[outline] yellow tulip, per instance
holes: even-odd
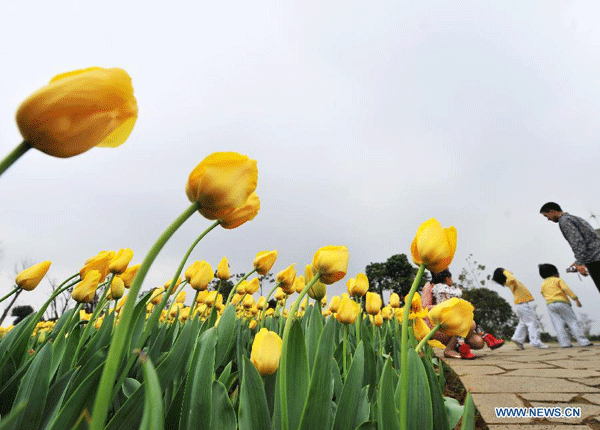
[[[257,309],[263,311],[261,310],[265,310],[268,305],[268,304],[265,297],[263,296],[261,296],[258,301],[257,304]]]
[[[174,285],[174,287],[170,294],[174,294],[177,287],[178,286],[181,284],[182,280],[181,281],[181,276],[179,276],[176,281]],[[172,281],[173,283],[173,277],[166,282],[164,284],[164,290],[168,290],[170,288]]]
[[[411,305],[411,309],[409,315],[409,319],[419,318],[423,318],[427,317],[428,310],[423,308],[422,305],[420,295],[418,292],[415,292],[412,299]],[[406,296],[405,299],[406,300],[408,296]]]
[[[213,306],[215,303],[217,299],[217,291],[209,291],[207,295],[205,300],[205,304],[206,304],[209,306]]]
[[[248,309],[252,308],[255,304],[255,302],[254,298],[250,295],[246,295],[246,296],[243,301],[242,304],[244,308]]]
[[[95,146],[104,147],[115,147],[125,142],[129,136],[137,119],[138,109],[129,75],[124,70],[116,68],[106,69],[95,67],[69,72],[54,77],[49,84],[35,92],[22,103],[17,111],[16,119],[21,134],[26,142],[33,147],[52,156],[65,158],[80,154]]]
[[[321,273],[320,280],[326,284],[331,284],[341,279],[346,275],[349,257],[348,250],[346,246],[326,246],[319,249],[315,254],[313,258],[312,265],[315,269]]]
[[[240,226],[246,222],[254,219],[260,210],[260,200],[257,194],[254,191],[248,198],[243,206],[236,208],[230,213],[220,218],[220,225],[226,229],[233,229]]]
[[[51,263],[50,261],[44,261],[34,265],[22,271],[17,275],[15,279],[15,283],[22,289],[27,291],[31,291],[35,289],[39,284],[48,271],[50,267]]]
[[[138,271],[141,266],[140,264],[136,264],[138,265],[131,266],[126,269],[119,277],[123,280],[125,287],[126,288],[130,288],[136,275]]]
[[[184,275],[185,280],[189,283],[193,277],[196,273],[200,265],[200,261],[196,260],[185,270]]]
[[[257,272],[261,275],[266,275],[271,269],[275,262],[277,258],[277,249],[272,251],[262,251],[257,254],[253,262],[253,266],[255,267]]]
[[[384,307],[383,307],[381,312],[382,316],[385,320],[387,320],[391,319],[394,315],[394,308],[393,308],[390,306],[386,306]]]
[[[81,279],[85,278],[87,273],[92,270],[98,270],[101,276],[100,281],[101,283],[105,278],[108,273],[110,263],[115,256],[115,251],[102,251],[95,256],[88,259],[85,263],[83,268],[79,272]]]
[[[101,273],[97,270],[91,270],[86,273],[85,278],[75,286],[72,292],[72,298],[76,301],[80,303],[89,303],[94,297],[100,281],[101,279]]]
[[[186,193],[190,201],[197,203],[199,212],[206,218],[211,220],[222,219],[247,203],[248,198],[256,190],[258,173],[256,160],[252,160],[247,156],[232,152],[216,152],[205,158],[191,173],[186,184]]]
[[[231,277],[228,261],[226,257],[223,257],[221,261],[219,263],[217,267],[217,270],[216,277],[222,280],[227,280]]]
[[[369,286],[369,282],[367,276],[363,273],[359,273],[356,277],[355,283],[352,290],[352,296],[363,296],[367,293]]]
[[[128,296],[123,296],[118,302],[116,306],[116,311],[119,312],[124,305],[126,301],[127,297]]]
[[[378,293],[366,292],[366,301],[365,308],[368,314],[372,315],[376,315],[380,312],[382,304],[382,300]]]
[[[472,324],[474,315],[473,316],[474,307],[467,301],[453,297],[433,307],[429,312],[429,319],[434,325],[441,324],[441,330],[446,334],[453,336],[457,335],[465,338],[468,334]]]
[[[276,283],[278,283],[282,289],[290,294],[295,292],[295,286],[294,282],[296,281],[296,271],[293,263],[285,269],[276,274]]]
[[[248,282],[245,288],[245,292],[249,295],[251,295],[257,292],[260,286],[259,280],[258,277],[254,277],[251,281]]]
[[[400,299],[398,294],[396,293],[392,293],[390,297],[389,305],[393,308],[399,308],[400,306]]]
[[[185,307],[181,309],[179,315],[179,319],[182,321],[186,321],[189,317],[191,311],[190,307]]]
[[[158,287],[154,289],[150,298],[150,300],[153,305],[157,305],[161,303],[163,294],[163,290],[159,287]]]
[[[308,292],[308,296],[316,300],[321,300],[326,294],[326,285],[318,279],[309,289]],[[317,272],[311,264],[310,264],[305,266],[305,275],[309,282],[313,279]]]
[[[85,310],[81,309],[79,312],[79,317],[81,321],[88,321],[90,320],[92,315],[91,313],[87,313]]]
[[[248,285],[248,281],[247,280],[243,280],[237,285],[236,290],[236,294],[241,295],[247,294],[246,293],[246,286]]]
[[[347,294],[351,296],[354,294],[352,292],[355,287],[356,281],[356,279],[355,278],[350,278],[347,282]]]
[[[340,303],[338,310],[336,314],[336,319],[340,322],[346,324],[353,324],[355,321],[360,311],[360,305],[347,297],[343,297]]]
[[[306,285],[305,278],[303,275],[299,275],[301,276],[297,276],[294,282],[294,288],[295,292],[299,294],[300,293],[303,291]]]
[[[208,295],[208,291],[207,290],[203,290],[199,292],[196,298],[196,303],[200,304],[204,304]]]
[[[197,291],[201,291],[206,290],[209,283],[214,277],[214,273],[212,268],[210,264],[203,259],[196,268],[196,271],[193,276],[189,282],[192,288]]]
[[[125,248],[119,250],[113,258],[110,263],[108,268],[111,273],[118,274],[124,273],[128,265],[132,259],[134,254],[130,248]]]
[[[431,329],[429,327],[422,318],[416,318],[413,322],[413,330],[415,337],[420,342],[426,335],[430,333]],[[431,339],[426,342],[431,346],[442,349],[445,349],[445,345],[443,345],[439,340]]]
[[[277,371],[281,354],[282,344],[282,340],[277,333],[270,331],[263,327],[255,336],[252,346],[250,359],[259,372],[262,376],[271,375]]]
[[[175,302],[172,306],[169,313],[170,317],[175,318],[183,307],[184,307],[183,303]]]
[[[118,299],[122,297],[125,291],[125,287],[123,282],[122,279],[117,276],[112,279],[110,286],[109,299],[110,300],[114,300]]]
[[[434,273],[438,273],[448,268],[453,259],[456,250],[457,240],[457,232],[455,227],[443,228],[439,222],[433,218],[421,224],[411,245],[411,252],[414,263],[418,265],[424,264],[427,269]]]
[[[383,326],[383,317],[381,312],[373,316],[371,316],[372,320],[372,322],[375,326],[380,327],[382,324]]]
[[[235,306],[237,306],[242,300],[242,299],[245,295],[245,293],[239,294],[240,293],[235,293],[231,301],[231,303]]]
[[[265,316],[271,316],[275,313],[275,309],[273,308],[268,308],[265,313]]]
[[[339,296],[334,296],[331,300],[331,301],[329,305],[329,312],[330,310],[333,314],[334,313],[338,311],[341,300]]]
[[[257,321],[253,319],[249,323],[249,328],[250,330],[254,330],[257,326],[258,325]]]
[[[178,303],[184,303],[186,299],[186,292],[184,291],[182,291],[176,295],[175,302]]]
[[[286,297],[286,295],[283,290],[279,287],[277,287],[275,291],[274,296],[277,301],[284,300]]]

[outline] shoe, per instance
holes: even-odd
[[[461,358],[461,354],[456,351],[452,350],[444,350],[444,357],[449,358]]]
[[[589,344],[581,346],[584,347],[589,347],[594,345],[594,344],[590,342]]]
[[[541,349],[546,349],[550,348],[548,346],[544,344],[539,344],[541,345],[532,345],[536,348]]]
[[[459,351],[461,359],[466,359],[470,360],[475,359],[478,357],[472,353],[470,348],[468,344],[464,343],[463,344],[459,346]]]
[[[517,348],[518,349],[523,350],[525,349],[523,344],[522,343],[515,340],[512,340],[512,344],[513,342]]]
[[[504,340],[498,339],[496,338],[492,335],[488,333],[482,337],[484,341],[485,341],[489,348],[493,350],[500,347],[504,345]]]
[[[572,348],[572,345],[567,345],[569,346],[561,346],[561,348]]]

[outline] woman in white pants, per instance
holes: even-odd
[[[514,300],[516,311],[519,321],[511,340],[519,349],[524,349],[524,345],[527,335],[529,335],[530,344],[535,347],[540,348],[549,348],[542,343],[539,337],[539,329],[535,312],[529,304],[534,300],[528,289],[514,277],[512,273],[502,268],[498,268],[494,271],[493,280],[499,284],[508,287],[514,295]]]
[[[551,320],[557,333],[558,340],[561,347],[571,347],[571,340],[564,327],[566,323],[580,346],[591,346],[592,344],[585,336],[573,310],[569,298],[573,299],[578,307],[582,306],[578,298],[567,285],[559,276],[558,270],[553,264],[539,264],[539,273],[544,280],[541,289],[542,294],[546,300]]]

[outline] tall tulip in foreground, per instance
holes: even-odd
[[[117,147],[127,140],[137,119],[138,109],[129,75],[122,69],[93,67],[65,73],[55,76],[49,84],[35,92],[22,103],[17,111],[16,119],[20,132],[24,139],[0,164],[0,175],[22,155],[32,147],[50,155],[61,158],[71,157],[82,153],[96,146],[103,147]]]

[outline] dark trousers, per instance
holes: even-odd
[[[594,282],[600,293],[600,261],[596,261],[598,262],[589,263],[585,265],[587,269],[587,270]]]

